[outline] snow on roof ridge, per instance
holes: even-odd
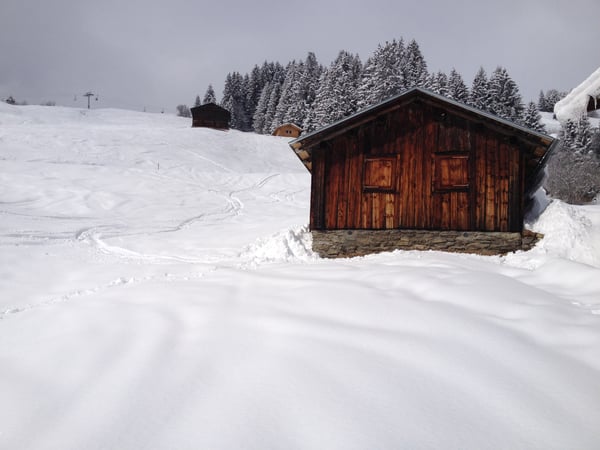
[[[564,98],[555,104],[554,111],[556,117],[560,122],[564,122],[570,119],[577,119],[586,113],[590,95],[595,98],[600,97],[600,67],[589,76],[589,77],[576,87]]]

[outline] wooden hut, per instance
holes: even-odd
[[[273,136],[279,136],[293,138],[298,138],[303,130],[295,124],[291,123],[287,123],[281,125],[274,130]]]
[[[434,249],[488,254],[503,253],[531,245],[535,239],[523,232],[523,221],[528,201],[541,182],[542,168],[554,139],[420,88],[415,88],[289,143],[291,147],[312,175],[310,225],[313,236],[313,249],[323,256],[351,256],[392,249]]]
[[[229,111],[213,103],[209,103],[194,107],[190,109],[192,116],[192,127],[205,127],[219,129],[229,129],[229,124],[231,116]]]

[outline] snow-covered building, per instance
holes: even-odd
[[[578,86],[571,91],[567,96],[555,104],[554,109],[554,113],[557,119],[561,122],[565,122],[570,119],[575,120],[592,111],[600,109],[600,68],[599,68]]]

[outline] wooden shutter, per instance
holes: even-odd
[[[396,169],[396,159],[391,157],[373,157],[364,159],[363,178],[363,191],[392,191],[395,189]]]
[[[466,153],[456,153],[452,154],[444,153],[438,153],[434,155],[434,191],[460,191],[469,189],[469,155]]]

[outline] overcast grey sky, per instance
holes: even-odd
[[[247,72],[265,60],[286,63],[293,59],[304,59],[308,51],[313,51],[322,64],[329,65],[341,48],[359,54],[364,63],[379,43],[396,38],[417,39],[431,71],[457,69],[469,86],[480,65],[490,74],[497,65],[505,66],[519,86],[525,100],[536,100],[540,89],[570,90],[600,66],[600,0],[499,0],[455,0],[451,2],[440,0],[309,0],[291,3],[268,0],[241,1],[203,0],[0,0],[0,58],[0,99],[10,95],[33,104],[48,100],[69,106],[85,106],[85,99],[80,95],[91,89],[101,97],[94,107],[120,107],[139,110],[175,112],[176,104],[192,104],[196,95],[203,95],[209,83],[213,84],[220,100],[224,77],[231,71]]]

